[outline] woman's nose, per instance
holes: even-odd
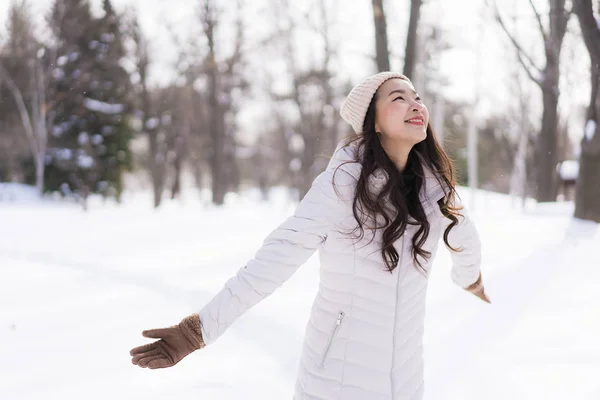
[[[422,110],[424,106],[419,102],[413,101],[412,107],[414,111],[420,111]]]

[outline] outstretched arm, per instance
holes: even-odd
[[[328,233],[341,217],[344,208],[342,204],[354,182],[353,178],[341,169],[335,174],[335,184],[339,192],[335,191],[332,183],[333,171],[328,170],[320,174],[314,181],[311,188],[296,208],[295,213],[268,235],[254,257],[233,277],[226,282],[223,288],[199,313],[205,344],[211,344],[239,317],[256,304],[271,294],[295,273],[300,265],[304,264],[326,239]]]
[[[333,182],[334,170],[326,170],[315,179],[309,191],[300,202],[293,214],[268,235],[254,257],[231,278],[227,281],[222,289],[199,312],[187,317],[177,325],[167,328],[144,331],[144,337],[160,339],[150,344],[137,347],[130,352],[134,364],[153,369],[173,366],[190,353],[215,341],[238,318],[256,304],[271,294],[295,273],[298,268],[308,260],[327,238],[327,234],[344,215],[345,209],[344,202],[351,200],[355,183],[354,178],[340,168],[335,175],[335,188]]]

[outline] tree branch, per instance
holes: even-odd
[[[495,0],[492,0],[494,16],[499,23],[501,27],[517,50],[517,55],[519,60],[521,64],[524,68],[527,74],[531,80],[540,86],[542,85],[542,81],[537,77],[534,76],[530,68],[532,68],[541,75],[542,71],[535,64],[533,60],[522,48],[515,38],[510,32],[504,23],[501,17],[498,9]],[[528,66],[525,62],[525,59],[529,64]],[[489,7],[489,1],[488,4]]]
[[[529,2],[533,10],[537,20],[540,30],[541,33],[545,43],[547,42],[548,38],[546,33],[542,22],[540,12],[539,14],[533,2],[533,0],[529,0]]]

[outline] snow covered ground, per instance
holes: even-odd
[[[221,400],[242,399],[291,399],[304,326],[317,285],[317,261],[315,256],[283,287],[236,322],[225,335],[213,345],[186,358],[174,368],[152,371],[131,365],[128,350],[149,340],[140,336],[143,329],[168,326],[201,307],[254,253],[266,235],[294,210],[279,194],[267,204],[248,197],[229,196],[227,206],[219,209],[202,205],[191,193],[185,202],[168,202],[158,212],[150,208],[150,196],[128,196],[123,207],[93,199],[86,214],[77,205],[36,200],[21,188],[4,186],[0,202],[0,400],[63,399],[158,399],[173,398]],[[600,226],[571,219],[572,204],[530,205],[524,210],[513,209],[509,198],[481,191],[472,210],[483,240],[485,283],[493,304],[487,305],[450,283],[450,256],[442,248],[438,254],[429,287],[425,342],[426,400],[514,400],[545,399],[600,400]],[[462,191],[465,202],[473,199],[466,190]]]

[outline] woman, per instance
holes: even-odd
[[[160,340],[131,350],[134,364],[152,369],[170,367],[192,352],[214,342],[238,317],[270,294],[285,281],[318,249],[320,254],[320,284],[306,329],[294,400],[390,400],[423,399],[423,350],[422,346],[427,278],[440,238],[451,251],[453,262],[451,276],[454,282],[488,303],[480,275],[480,244],[477,231],[457,202],[452,165],[437,141],[429,122],[429,114],[410,81],[400,73],[383,72],[368,78],[353,88],[341,108],[341,116],[350,124],[358,135],[338,145],[327,168],[314,181],[312,187],[296,208],[295,213],[268,236],[254,258],[247,263],[203,309],[169,328],[144,331],[143,336]]]

